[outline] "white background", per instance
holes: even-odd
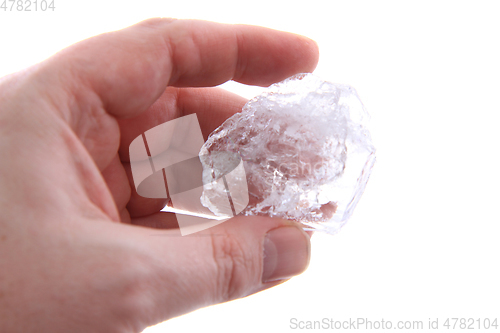
[[[305,35],[317,41],[320,48],[320,59],[316,74],[330,81],[350,84],[356,88],[372,118],[371,129],[377,150],[377,161],[365,193],[349,223],[335,237],[317,234],[312,238],[313,256],[307,272],[276,288],[244,299],[206,308],[147,329],[146,333],[171,331],[266,332],[290,332],[290,319],[307,320],[366,318],[370,320],[423,320],[426,326],[429,318],[465,317],[480,318],[498,316],[500,325],[500,251],[499,176],[500,48],[500,11],[496,2],[480,1],[420,2],[386,1],[161,1],[157,0],[125,1],[77,1],[55,0],[55,12],[0,12],[0,76],[16,71],[48,57],[65,46],[99,33],[122,28],[149,17],[162,16],[203,19],[221,22],[255,24]],[[249,98],[261,90],[228,83],[227,88]]]

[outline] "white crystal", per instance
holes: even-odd
[[[218,201],[227,196],[227,189],[222,186],[211,186],[213,178],[228,173],[235,163],[227,160],[221,152],[236,152],[243,160],[248,186],[249,202],[241,215],[264,215],[300,221],[306,228],[335,233],[349,218],[363,192],[375,159],[375,151],[366,124],[368,116],[354,88],[324,81],[311,74],[299,74],[271,86],[262,94],[252,99],[243,107],[242,112],[232,116],[210,135],[199,154],[204,168],[203,175],[205,184],[201,202],[214,213],[218,215]],[[239,198],[232,198],[236,205]],[[228,182],[229,189],[235,185]]]

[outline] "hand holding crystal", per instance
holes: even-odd
[[[0,80],[0,274],[0,332],[137,332],[148,326],[205,306],[245,296],[273,286],[305,269],[310,255],[309,237],[296,223],[276,218],[239,216],[208,230],[191,236],[181,237],[173,214],[160,211],[165,204],[164,200],[141,198],[132,187],[128,151],[131,140],[155,125],[192,113],[197,114],[205,138],[226,119],[240,110],[246,101],[240,97],[212,87],[232,79],[241,83],[266,86],[297,73],[313,71],[318,58],[317,44],[304,37],[257,27],[165,19],[153,19],[119,31],[104,34],[73,45],[41,63]]]

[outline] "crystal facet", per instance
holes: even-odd
[[[221,215],[218,211],[218,202],[227,197],[227,191],[236,185],[229,178],[224,185],[215,186],[211,180],[218,175],[225,174],[232,164],[230,155],[222,152],[238,153],[243,161],[248,186],[249,202],[241,215],[264,215],[300,221],[306,229],[319,230],[334,234],[347,221],[363,192],[375,160],[375,150],[366,126],[368,116],[354,88],[324,81],[311,74],[298,74],[268,88],[265,92],[249,101],[240,112],[232,116],[211,134],[201,149],[200,156],[203,166],[204,189],[200,202],[217,215]],[[233,204],[238,205],[238,198],[232,198]]]

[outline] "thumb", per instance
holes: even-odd
[[[205,231],[182,237],[178,230],[154,230],[137,227],[141,232],[134,231],[134,237],[138,243],[143,244],[149,255],[152,276],[148,277],[147,287],[152,298],[146,303],[153,306],[148,311],[149,315],[154,314],[145,325],[150,325],[189,312],[198,308],[243,297],[279,284],[283,280],[302,273],[308,266],[310,255],[310,238],[298,224],[289,221],[264,217],[243,217],[239,216]]]

